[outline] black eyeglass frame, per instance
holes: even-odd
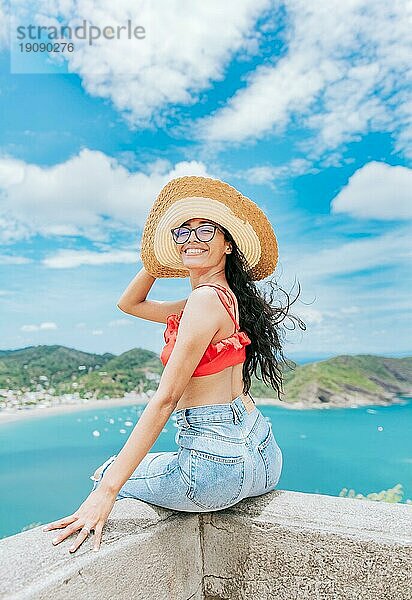
[[[187,226],[182,226],[176,227],[170,230],[173,238],[173,241],[177,244],[183,244],[187,242],[190,238],[192,231],[195,231],[195,235],[198,241],[203,242],[210,242],[214,237],[217,230],[221,231],[224,235],[225,233],[220,226],[210,223],[203,223],[195,228],[191,228]],[[209,240],[200,240],[197,234],[198,229],[205,226],[213,227],[213,233]],[[185,229],[189,231],[189,235],[185,241],[181,242],[176,241],[174,235],[174,231],[180,229]]]

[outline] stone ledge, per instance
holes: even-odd
[[[172,511],[132,499],[123,499],[116,502],[104,529],[103,540],[99,553],[92,552],[92,538],[87,539],[73,556],[67,552],[74,536],[55,547],[50,544],[55,531],[43,532],[41,526],[0,540],[0,595],[8,599],[86,599],[189,600],[292,599],[333,598],[345,600],[389,599],[408,600],[412,597],[412,507],[404,504],[391,504],[315,494],[276,490],[263,496],[246,499],[229,509],[200,514]]]

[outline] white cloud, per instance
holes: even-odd
[[[240,142],[250,138],[258,138],[275,128],[275,134],[282,135],[288,123],[290,113],[299,109],[302,113],[308,108],[316,94],[321,90],[323,84],[320,72],[312,77],[307,72],[307,57],[297,55],[293,61],[288,57],[280,59],[275,67],[270,67],[266,65],[259,67],[248,76],[248,87],[240,89],[224,108],[218,110],[215,114],[200,121],[198,128],[200,136],[210,141],[231,141]]]
[[[53,322],[43,322],[45,323],[41,323],[39,328],[42,329],[48,330],[57,329],[57,325]]]
[[[91,334],[96,336],[98,335],[102,335],[103,334],[103,330],[99,329],[95,329],[97,330],[92,330]]]
[[[275,182],[281,179],[286,179],[298,175],[317,172],[317,170],[313,167],[311,162],[303,158],[297,158],[292,160],[288,163],[277,166],[267,165],[259,165],[245,169],[236,173],[236,176],[241,179],[244,179],[250,183],[261,185],[269,185],[275,188]]]
[[[22,256],[12,255],[0,254],[0,264],[3,265],[8,264],[6,265],[15,264],[26,264],[34,261],[31,259]]]
[[[58,329],[56,323],[52,322],[43,322],[38,325],[34,324],[23,325],[20,329],[22,331],[29,332],[33,331],[48,330],[54,330]]]
[[[331,151],[369,131],[391,131],[395,134],[396,150],[411,156],[412,126],[410,122],[411,100],[409,91],[411,46],[410,27],[411,5],[405,0],[384,1],[351,0],[347,2],[316,0],[285,0],[285,29],[280,27],[276,41],[283,44],[282,52],[256,68],[223,107],[199,122],[198,135],[209,141],[241,141],[258,138],[274,132],[281,136],[289,125],[311,128],[316,134],[301,142],[301,150],[313,160],[327,154],[326,160],[339,161],[339,155]],[[176,106],[198,103],[215,81],[221,81],[231,60],[259,54],[259,44],[266,41],[268,17],[275,21],[278,4],[271,0],[240,0],[235,3],[224,3],[214,0],[204,3],[189,3],[184,11],[180,3],[169,0],[159,0],[155,3],[120,0],[115,3],[103,0],[97,5],[86,0],[70,0],[52,5],[46,0],[39,0],[33,8],[33,21],[43,25],[61,24],[80,25],[84,19],[98,27],[124,25],[129,18],[132,23],[146,25],[146,40],[109,40],[101,38],[91,45],[76,39],[76,52],[67,54],[69,70],[79,75],[86,91],[93,95],[110,99],[117,110],[125,116],[131,127],[159,127],[176,122]],[[190,136],[196,130],[190,125]]]
[[[70,0],[52,5],[46,0],[39,0],[33,9],[33,22],[48,26],[62,24],[73,26],[81,25],[84,20],[102,29],[106,26],[125,26],[129,18],[133,25],[145,26],[146,35],[144,40],[129,39],[123,34],[120,39],[108,40],[102,37],[89,46],[88,41],[75,40],[76,50],[72,53],[66,53],[69,71],[77,73],[82,79],[84,87],[90,94],[110,99],[118,110],[125,114],[133,126],[161,123],[170,105],[182,104],[193,105],[201,91],[208,88],[212,82],[224,78],[224,68],[237,51],[247,55],[256,52],[260,33],[253,28],[262,11],[272,6],[273,0],[239,0],[235,3],[223,3],[219,0],[209,0],[205,2],[180,2],[176,0],[158,0],[154,2],[137,2],[133,0],[119,0],[115,3],[109,0],[101,0],[98,4],[84,0]]]
[[[149,210],[161,188],[172,178],[187,175],[207,175],[205,164],[195,161],[183,161],[173,165],[165,161],[156,162],[150,165],[147,173],[129,171],[113,158],[99,151],[83,149],[78,154],[61,163],[48,167],[27,163],[11,157],[0,157],[0,242],[9,243],[38,234],[45,236],[83,236],[95,241],[106,241],[111,230],[128,232],[136,230],[143,225]]]
[[[286,272],[297,274],[299,279],[303,277],[313,283],[326,278],[332,278],[339,275],[349,274],[368,269],[376,269],[387,266],[409,266],[412,256],[412,247],[410,241],[412,237],[412,228],[408,226],[394,228],[388,232],[374,237],[357,239],[327,247],[325,242],[320,246],[316,248],[316,254],[313,253],[313,243],[310,250],[305,251],[304,244],[299,246],[299,253],[294,255],[292,247],[288,254],[287,265],[284,266]]]
[[[301,319],[306,323],[311,324],[318,324],[322,322],[324,317],[321,310],[308,307],[304,306],[300,306],[293,311],[294,314],[298,314]]]
[[[118,319],[110,321],[108,324],[109,327],[118,327],[129,326],[132,324],[132,320],[131,319],[121,318],[122,319]]]
[[[410,123],[410,57],[412,52],[410,30],[411,5],[405,0],[367,2],[363,0],[352,0],[347,2],[316,0],[310,3],[303,0],[288,0],[285,4],[287,15],[286,52],[274,65],[263,64],[248,76],[247,85],[238,90],[225,106],[199,122],[199,133],[205,140],[218,142],[227,141],[239,142],[249,139],[260,138],[269,133],[281,135],[291,123],[312,129],[317,133],[301,144],[302,149],[313,157],[321,156],[326,150],[334,149],[345,142],[358,139],[361,134],[370,131],[393,131],[397,137],[397,149],[409,155],[412,135]]]
[[[407,219],[412,217],[412,170],[402,166],[392,166],[385,163],[373,161],[358,169],[349,179],[347,184],[331,202],[331,212],[336,213],[344,213],[356,218],[390,220],[397,219]]]
[[[96,252],[84,250],[73,250],[63,249],[48,257],[43,260],[43,264],[48,267],[57,269],[78,267],[82,265],[87,265],[100,266],[110,264],[115,264],[136,263],[139,259],[138,254],[127,250],[115,250],[108,252]]]
[[[29,231],[26,225],[21,221],[19,221],[9,213],[7,214],[6,204],[2,198],[2,191],[0,185],[0,243],[7,244],[30,237]],[[8,260],[7,256],[3,255],[4,260]],[[0,165],[0,173],[1,171],[1,163]],[[4,211],[2,215],[2,210]]]

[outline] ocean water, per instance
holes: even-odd
[[[117,408],[104,408],[0,424],[0,537],[10,536],[35,523],[41,524],[67,516],[77,509],[92,489],[91,474],[111,455],[119,452],[144,409],[144,404]],[[342,488],[353,488],[358,493],[378,492],[401,483],[404,489],[403,501],[412,498],[412,398],[403,397],[404,404],[385,407],[374,406],[340,409],[293,410],[280,407],[258,406],[264,416],[271,421],[274,434],[283,452],[283,470],[277,488],[338,496]],[[177,450],[174,438],[176,431],[173,415],[150,451]]]

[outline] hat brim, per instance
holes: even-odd
[[[149,212],[142,235],[141,258],[146,269],[155,277],[188,277],[189,271],[183,264],[178,246],[173,240],[170,229],[180,225],[189,218],[202,218],[211,219],[227,229],[244,255],[249,267],[250,275],[253,280],[260,280],[270,275],[275,269],[278,258],[278,248],[276,236],[271,225],[263,211],[251,200],[226,183],[219,180],[204,177],[188,176],[171,180],[161,191]]]

